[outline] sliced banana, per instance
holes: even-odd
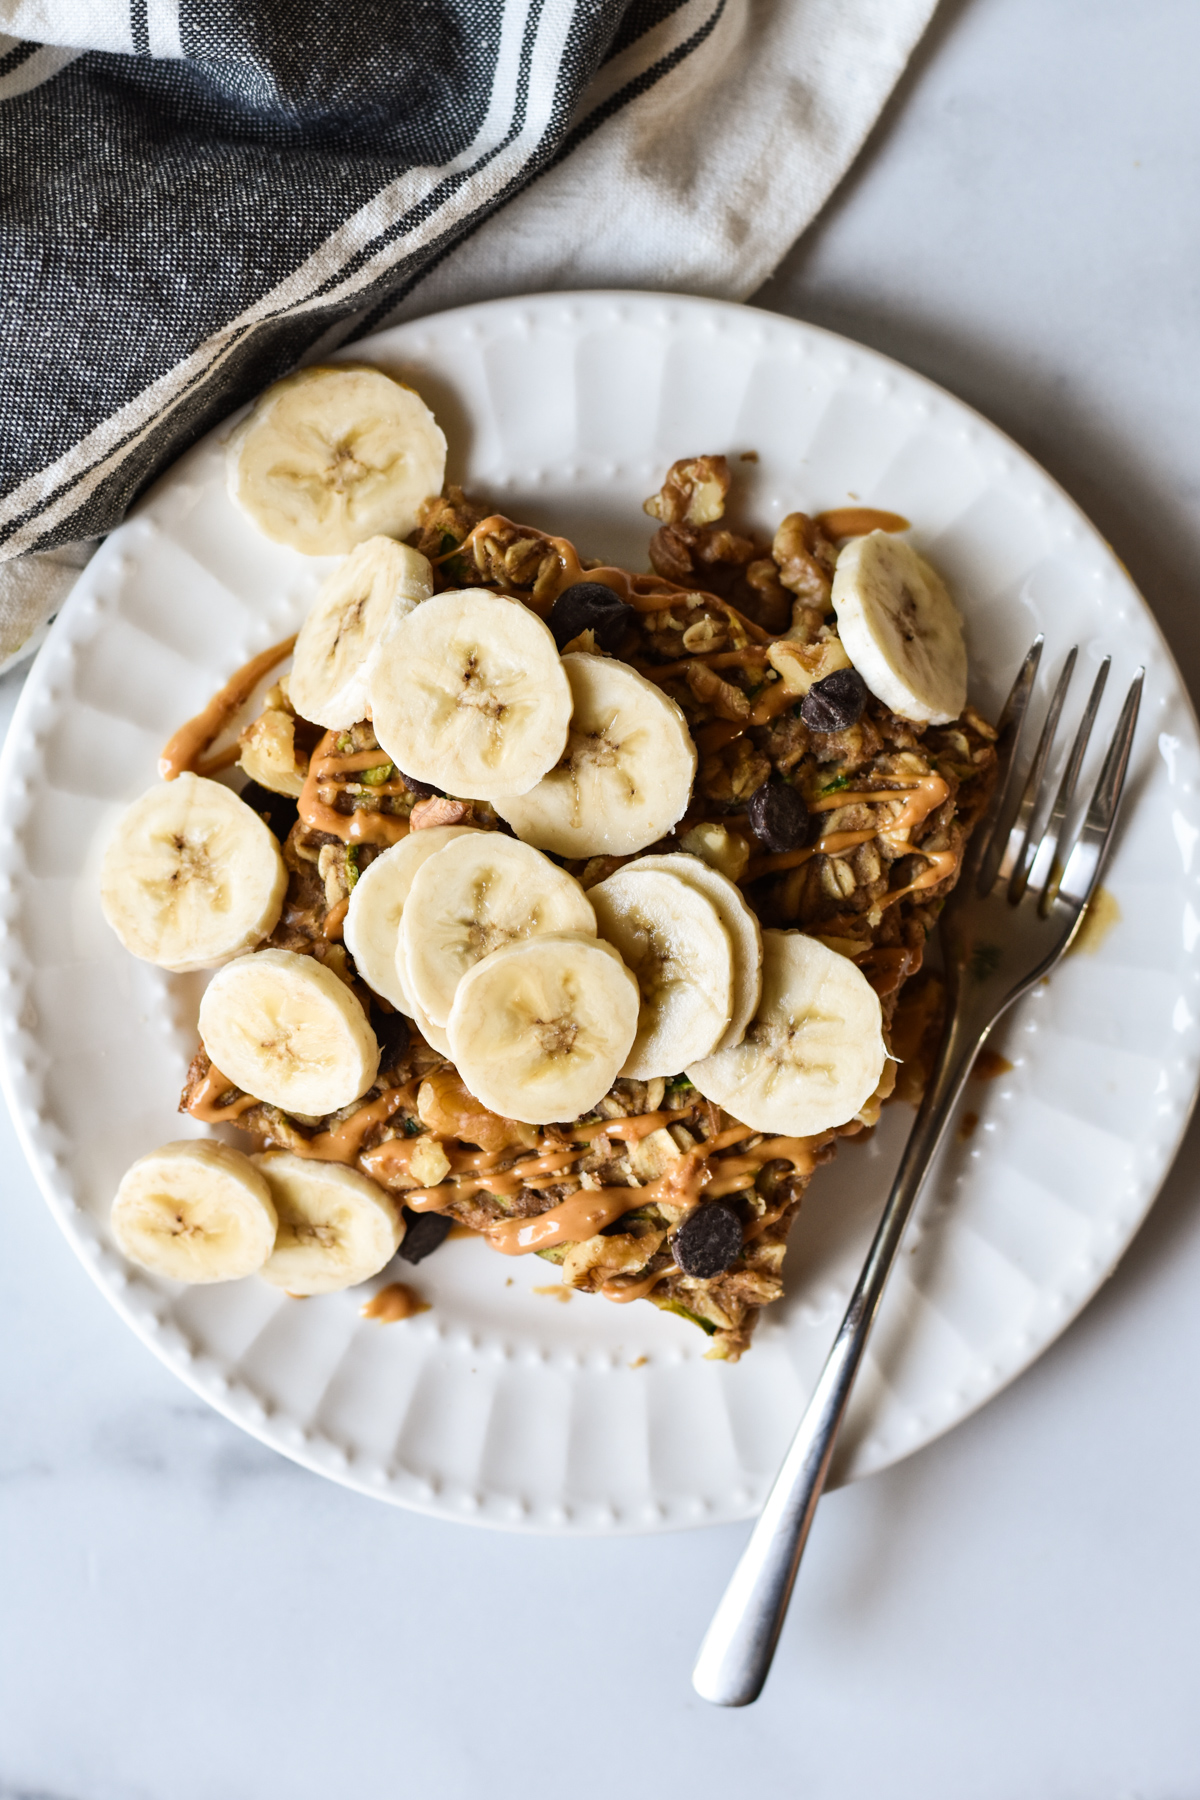
[[[839,553],[831,592],[843,648],[873,694],[900,717],[923,723],[948,723],[961,715],[967,699],[967,658],[961,617],[940,577],[903,538],[878,530],[849,541]]]
[[[464,826],[429,827],[409,834],[372,861],[354,884],[342,934],[358,971],[369,987],[411,1018],[414,1014],[398,959],[400,920],[414,877],[424,861],[458,837],[468,834],[475,828]]]
[[[344,1165],[299,1157],[290,1153],[268,1152],[251,1159],[270,1189],[279,1224],[274,1249],[259,1272],[264,1279],[298,1297],[338,1291],[368,1279],[390,1262],[405,1235],[404,1222],[392,1197],[364,1175]]]
[[[413,878],[399,928],[404,952],[402,976],[411,994],[434,1025],[445,1028],[459,982],[472,966],[495,950],[518,939],[550,933],[573,932],[595,935],[595,913],[580,884],[538,851],[501,833],[476,831],[461,835],[420,865]]]
[[[442,492],[447,443],[430,410],[415,392],[374,368],[347,365],[307,368],[268,387],[230,440],[227,454],[227,480],[230,496],[267,537],[310,555],[339,555],[378,535],[404,539],[415,529],[422,502]]]
[[[360,1097],[374,1082],[380,1058],[379,1046],[362,1006],[349,986],[313,957],[274,949],[237,959],[217,972],[202,998],[199,1011],[199,1033],[211,1061],[244,1091],[289,1113],[315,1117],[330,1113]]]
[[[614,946],[637,980],[641,998],[637,1035],[620,1074],[642,1080],[676,1074],[688,1063],[710,1054],[731,1024],[734,995],[734,958],[731,938],[713,901],[697,885],[671,872],[644,871],[635,863],[588,890],[601,937]]]
[[[432,569],[427,559],[414,548],[379,535],[357,546],[326,581],[298,635],[289,683],[290,700],[301,716],[326,729],[346,729],[369,714],[369,679],[388,629],[433,593]]]
[[[109,1220],[119,1246],[127,1257],[153,1273],[190,1284],[238,1279],[262,1269],[276,1240],[277,1216],[267,1181],[248,1157],[219,1141],[194,1139],[167,1144],[135,1161],[120,1183]]]
[[[217,966],[262,941],[278,922],[288,877],[276,838],[256,812],[222,784],[187,773],[150,789],[125,812],[106,851],[101,872],[101,904],[105,917],[127,950],[141,958],[177,973]]]
[[[489,800],[528,791],[554,766],[564,750],[571,711],[571,691],[551,631],[522,603],[483,590],[446,591],[425,603],[389,631],[371,680],[371,712],[378,741],[402,770],[457,797]]]
[[[802,1137],[815,1135],[854,1119],[877,1089],[886,1058],[879,998],[855,964],[815,939],[794,931],[766,930],[763,934],[763,986],[760,1007],[741,1044],[689,1065],[685,1071],[700,1093],[758,1132]]]
[[[733,994],[731,1019],[714,1048],[719,1051],[740,1042],[759,1005],[762,981],[762,935],[758,920],[735,883],[698,855],[672,854],[640,858],[628,866],[626,873],[656,872],[673,875],[695,888],[711,902],[730,939],[733,953]]]
[[[476,964],[459,983],[447,1030],[453,1059],[470,1093],[486,1107],[504,1117],[530,1124],[571,1121],[592,1110],[608,1091],[626,1059],[638,1028],[639,998],[637,982],[610,945],[581,933],[533,937],[496,951]]]
[[[412,1016],[415,1024],[428,1045],[440,1055],[449,1059],[452,1054],[448,1035],[444,1028],[435,1025],[422,1010],[417,1002],[412,1000]]]
[[[572,689],[573,709],[565,753],[543,780],[518,798],[500,797],[495,808],[522,840],[571,859],[601,854],[627,855],[664,837],[686,810],[697,763],[697,753],[682,710],[651,682],[617,659],[572,652],[561,659]]]

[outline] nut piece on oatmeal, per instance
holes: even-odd
[[[697,527],[709,524],[722,516],[732,477],[725,456],[706,455],[677,461],[671,467],[660,491],[645,501],[643,510],[664,524]]]
[[[804,643],[788,638],[780,639],[767,647],[767,656],[770,663],[780,676],[786,691],[799,697],[806,695],[814,685],[836,671],[850,667],[850,660],[839,638],[831,632],[826,632],[821,640],[815,643]]]
[[[837,551],[814,519],[799,511],[786,516],[777,530],[772,545],[772,557],[778,567],[780,582],[806,604],[825,610],[829,604]]]
[[[239,764],[251,779],[270,791],[299,799],[308,770],[308,758],[298,755],[295,740],[295,717],[283,709],[268,709],[246,727],[239,739]]]
[[[684,833],[679,840],[680,849],[695,855],[733,882],[740,881],[749,862],[750,847],[745,836],[718,822],[703,822]]]

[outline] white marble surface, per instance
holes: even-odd
[[[1197,1590],[1200,1585],[1200,1227],[1195,1129],[1150,1221],[1108,1288],[1060,1344],[1013,1389],[939,1446],[824,1505],[770,1686],[755,1709],[713,1713],[692,1696],[687,1677],[695,1645],[745,1533],[735,1528],[616,1543],[513,1540],[408,1517],[323,1483],[262,1449],[190,1397],[123,1328],[61,1242],[3,1125],[0,1457],[0,1800],[375,1800],[406,1792],[436,1799],[753,1792],[775,1800],[1175,1800],[1200,1792]],[[1193,0],[948,0],[916,65],[845,189],[761,299],[887,350],[943,382],[1009,429],[1090,509],[1149,596],[1194,687],[1200,668],[1193,571],[1200,560],[1200,485],[1195,474],[1200,348],[1193,245],[1200,120],[1193,95],[1200,17]]]

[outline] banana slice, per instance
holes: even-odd
[[[711,902],[731,942],[733,953],[733,995],[730,1021],[714,1048],[719,1051],[740,1042],[759,1005],[762,981],[762,934],[757,918],[734,883],[698,855],[672,854],[640,858],[627,867],[626,873],[656,872],[670,874],[695,888]]]
[[[447,443],[430,410],[415,392],[374,368],[347,365],[304,369],[268,387],[231,439],[227,451],[227,483],[231,498],[267,537],[310,555],[339,555],[378,535],[404,539],[416,528],[421,502],[442,492]]]
[[[288,877],[277,840],[258,814],[222,784],[187,773],[150,789],[125,812],[106,851],[101,872],[101,904],[106,920],[132,954],[177,973],[217,966],[262,941],[278,922]]]
[[[572,1120],[592,1110],[608,1091],[626,1059],[638,1028],[639,997],[637,983],[611,946],[583,934],[569,933],[533,937],[496,951],[476,964],[459,983],[447,1028],[453,1059],[470,1093],[491,1111],[530,1125]]]
[[[400,921],[416,872],[427,859],[458,837],[469,834],[476,828],[464,826],[429,827],[409,834],[372,861],[352,888],[343,931],[344,941],[354,960],[358,972],[369,987],[411,1018],[415,1015],[398,960]]]
[[[573,932],[596,935],[595,913],[580,884],[533,848],[500,833],[475,831],[460,836],[422,864],[414,875],[400,926],[404,960],[402,974],[411,994],[435,1026],[446,1027],[459,981],[482,957],[515,940],[550,933]]]
[[[412,1003],[412,1017],[426,1043],[441,1056],[451,1059],[452,1054],[448,1035],[444,1028],[436,1026],[421,1009],[415,999]]]
[[[245,1091],[290,1113],[312,1116],[328,1114],[360,1097],[375,1082],[380,1054],[378,1043],[357,997],[346,984],[313,957],[274,948],[238,959],[218,971],[202,998],[199,1011],[199,1033],[212,1062]]]
[[[300,716],[327,729],[345,729],[367,716],[369,705],[369,678],[388,628],[433,594],[432,566],[418,550],[380,535],[358,545],[324,585],[297,638],[289,684],[290,699]]]
[[[687,1067],[686,1072],[700,1093],[758,1132],[809,1137],[847,1122],[860,1112],[877,1088],[886,1058],[879,998],[855,964],[815,939],[793,931],[766,930],[763,934],[763,988],[759,1010],[742,1043]]]
[[[338,1291],[369,1279],[391,1260],[404,1237],[405,1226],[394,1200],[373,1181],[345,1165],[313,1160],[282,1152],[268,1152],[251,1158],[269,1187],[279,1221],[274,1250],[259,1271],[264,1279],[298,1297]]]
[[[843,648],[873,694],[900,717],[922,723],[948,723],[961,715],[967,699],[967,658],[961,618],[940,576],[900,537],[878,530],[849,541],[839,554],[831,590]]]
[[[135,1161],[120,1183],[109,1220],[119,1246],[127,1257],[153,1273],[190,1284],[238,1279],[263,1268],[276,1240],[277,1217],[268,1183],[248,1157],[219,1141],[193,1139],[167,1144]]]
[[[616,948],[638,982],[641,998],[637,1035],[620,1074],[639,1079],[675,1074],[688,1063],[711,1054],[733,1019],[734,959],[732,941],[713,901],[696,885],[670,872],[643,871],[634,864],[588,890],[600,935]]]
[[[392,628],[375,667],[371,685],[371,710],[378,741],[401,769],[457,797],[489,800],[526,791],[537,784],[563,753],[571,710],[571,691],[551,632],[534,613],[519,602],[480,589],[438,594]]]
[[[650,681],[614,658],[572,652],[562,658],[574,701],[565,755],[537,786],[515,799],[501,796],[495,807],[521,839],[543,849],[572,859],[601,854],[628,855],[658,840],[670,830],[686,810],[697,763],[696,750],[681,709]]]

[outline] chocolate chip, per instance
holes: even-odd
[[[747,811],[749,821],[756,835],[767,850],[773,852],[784,852],[802,848],[808,839],[811,827],[810,815],[799,792],[785,781],[774,776],[757,789],[749,800]]]
[[[399,1250],[399,1255],[415,1265],[440,1247],[451,1231],[453,1222],[449,1217],[435,1213],[418,1213],[405,1206],[403,1212],[406,1225],[406,1233]]]
[[[423,798],[439,796],[442,791],[403,772],[398,770],[401,779],[411,795],[418,798]]]
[[[814,732],[830,732],[846,730],[858,722],[864,710],[867,697],[866,685],[859,673],[850,667],[836,671],[814,684],[802,701],[800,709],[801,720]]]
[[[620,647],[629,625],[635,617],[635,609],[620,599],[614,591],[601,584],[586,581],[574,584],[561,592],[551,607],[548,622],[560,651],[584,630],[592,630],[598,647],[612,654]]]
[[[741,1253],[743,1241],[741,1220],[732,1205],[719,1201],[699,1204],[683,1221],[671,1237],[671,1246],[677,1265],[684,1274],[697,1279],[709,1279],[727,1270]]]
[[[299,817],[297,803],[294,798],[271,791],[255,781],[248,781],[241,791],[242,800],[263,818],[282,845]]]

